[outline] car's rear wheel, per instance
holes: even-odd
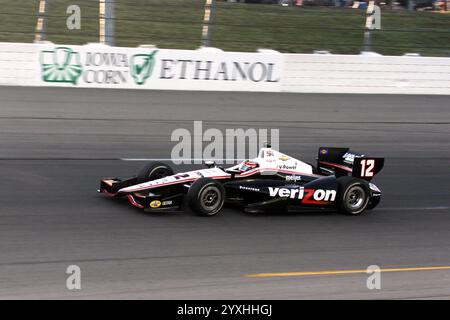
[[[358,215],[363,213],[366,209],[368,205],[369,201],[369,196],[366,184],[362,181],[358,179],[351,177],[343,177],[338,179],[339,187],[339,207],[340,211],[346,214],[351,215]]]
[[[168,176],[173,175],[174,173],[171,167],[161,162],[151,162],[144,166],[138,174],[137,179],[138,179],[138,183],[143,183],[151,181],[162,178]]]
[[[225,199],[225,191],[223,186],[218,182],[212,179],[208,178],[202,178],[195,181],[191,186],[188,192],[187,197],[187,201],[189,206],[192,211],[201,216],[213,216],[219,213],[223,207]]]
[[[373,197],[371,198],[367,207],[366,210],[372,210],[380,203],[381,197],[382,196],[376,196],[378,197]]]

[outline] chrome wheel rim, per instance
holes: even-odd
[[[359,186],[355,186],[350,189],[347,193],[346,198],[346,203],[349,208],[353,210],[357,210],[361,208],[364,204],[365,200],[365,194],[364,190],[360,187]]]
[[[211,212],[215,210],[220,206],[220,202],[221,198],[220,191],[219,189],[213,186],[209,186],[204,189],[201,194],[201,204],[204,209]]]

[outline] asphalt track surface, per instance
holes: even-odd
[[[224,93],[58,89],[1,87],[0,96],[0,299],[21,298],[127,299],[132,298],[179,299],[297,299],[310,298],[333,299],[429,298],[450,299],[450,270],[382,272],[382,290],[367,290],[365,273],[274,276],[251,278],[244,275],[263,273],[363,270],[372,264],[385,268],[407,268],[450,266],[450,97],[436,96],[277,94],[267,93]],[[378,209],[358,217],[348,217],[333,212],[309,214],[247,214],[229,208],[215,218],[200,218],[190,213],[148,214],[129,206],[126,202],[109,200],[96,193],[99,177],[133,175],[144,162],[119,160],[125,158],[168,158],[175,143],[169,140],[175,128],[193,129],[193,120],[204,120],[204,128],[279,128],[281,151],[313,162],[318,146],[349,146],[364,153],[387,157],[385,168],[374,180],[385,194]],[[66,290],[66,267],[77,264],[82,270],[82,289],[77,291]],[[187,166],[175,166],[176,170],[186,170]]]

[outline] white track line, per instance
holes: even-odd
[[[178,159],[168,158],[122,158],[119,160],[126,161],[170,161],[175,162],[175,161],[179,162],[194,161],[219,161],[223,162],[228,161],[243,161],[247,159],[226,159],[222,158],[218,159],[212,159],[192,158],[182,158]]]
[[[450,206],[436,206],[434,207],[379,207],[380,211],[382,209],[386,210],[395,211],[404,211],[409,210],[407,211],[414,210],[449,210],[450,208]]]

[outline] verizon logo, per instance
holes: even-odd
[[[302,200],[302,203],[312,203],[317,204],[317,203],[334,201],[336,197],[336,190],[311,189],[301,187],[297,189],[280,188],[276,187],[277,188],[269,187],[269,193],[271,197],[279,197],[284,198],[297,199]]]

